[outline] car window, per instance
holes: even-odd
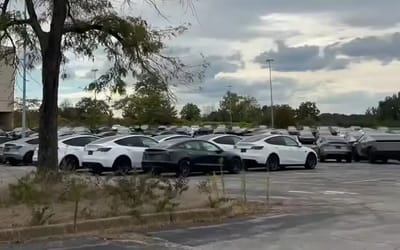
[[[285,140],[285,145],[288,146],[296,146],[300,145],[293,139],[288,137],[283,137],[284,142]]]
[[[190,142],[186,142],[178,145],[177,147],[183,149],[192,150],[196,150],[201,151],[202,149],[202,148],[199,142],[197,141],[188,141]]]
[[[178,139],[188,138],[188,136],[175,136],[170,138],[169,138],[164,141],[166,141]]]
[[[74,138],[64,141],[63,143],[67,145],[72,146],[83,147],[92,142],[96,140],[98,138],[94,137],[77,137],[79,138]]]
[[[208,142],[200,142],[201,145],[205,151],[214,152],[216,152],[220,150],[221,149],[216,146]]]
[[[234,145],[235,143],[233,139],[233,137],[229,136],[224,136],[222,137],[221,137],[214,139],[214,142],[219,144],[228,145]]]
[[[135,147],[144,147],[142,140],[138,137],[129,137],[115,141],[115,143],[122,146]]]
[[[141,138],[143,144],[145,147],[149,147],[154,146],[158,144],[155,140],[144,137]]]
[[[282,136],[275,136],[277,137],[273,137],[266,140],[265,142],[273,145],[286,145],[286,143],[283,138]]]
[[[39,138],[34,138],[36,139],[32,139],[25,142],[28,144],[35,145],[39,144]]]

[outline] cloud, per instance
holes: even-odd
[[[336,48],[336,52],[350,57],[357,58],[365,60],[378,60],[384,63],[388,63],[394,60],[400,60],[400,52],[399,48],[400,44],[400,33],[394,33],[389,35],[379,36],[371,36],[359,38],[354,39],[349,42],[340,45]]]
[[[308,45],[293,47],[288,46],[282,41],[277,41],[277,51],[271,50],[262,53],[257,56],[254,61],[260,64],[263,68],[267,68],[266,60],[270,58],[274,59],[274,70],[286,72],[291,71],[313,71],[325,69],[330,70],[335,70],[344,69],[350,62],[346,59],[338,59],[335,53],[333,53],[329,47],[321,50],[319,46]]]

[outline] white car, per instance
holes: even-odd
[[[160,135],[152,137],[152,138],[156,140],[160,143],[166,141],[177,139],[187,138],[191,138],[190,136],[177,134],[168,134],[164,135]]]
[[[225,151],[232,152],[236,153],[235,146],[238,142],[242,140],[242,138],[238,136],[234,135],[226,134],[209,134],[211,135],[206,135],[198,137],[196,138],[208,141],[209,141],[217,145]]]
[[[82,159],[85,152],[84,147],[91,142],[99,139],[99,137],[88,135],[70,135],[68,136],[63,136],[59,137],[58,144],[58,163],[61,170],[66,170],[70,171],[75,170],[82,167]],[[38,146],[34,152],[33,158],[33,162],[37,164],[38,158]]]
[[[4,144],[3,155],[4,159],[12,165],[14,166],[19,164],[22,163],[25,165],[30,165],[32,162],[32,157],[34,153],[34,149],[35,149],[39,142],[39,138],[37,137],[26,137],[17,140],[8,142]]]
[[[132,168],[138,169],[142,169],[142,161],[143,153],[146,149],[159,143],[153,138],[141,135],[127,135],[125,136],[115,136],[103,138],[89,144],[85,148],[86,153],[83,159],[83,166],[90,169],[94,173],[100,174],[101,172],[108,171],[113,171],[119,174],[127,174]]]
[[[314,169],[317,164],[317,155],[315,151],[307,147],[300,145],[302,144],[289,136],[283,135],[255,135],[244,139],[237,144],[236,145],[236,151],[244,161],[246,168],[263,166],[271,171],[275,171],[285,166],[304,166],[308,169]]]

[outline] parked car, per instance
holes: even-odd
[[[83,167],[90,169],[94,173],[99,173],[107,171],[113,171],[118,174],[125,174],[134,168],[137,169],[141,169],[142,163],[142,158],[144,150],[159,143],[153,138],[141,135],[128,135],[126,136],[115,136],[103,138],[86,145],[83,160]]]
[[[236,145],[237,151],[245,163],[246,168],[255,167],[265,167],[269,170],[274,171],[286,166],[304,166],[308,169],[314,169],[317,164],[317,155],[315,151],[302,145],[290,136],[282,135],[256,135],[244,139]]]
[[[295,126],[289,126],[288,128],[288,132],[291,136],[292,135],[298,136],[299,134],[299,132]]]
[[[87,144],[99,139],[99,137],[88,135],[71,135],[59,137],[58,144],[58,159],[59,169],[67,171],[72,171],[82,167],[82,159],[85,153],[84,148]],[[33,161],[35,164],[38,160],[38,152],[39,148],[36,146],[33,157]]]
[[[379,161],[386,162],[390,159],[400,160],[400,135],[393,134],[379,133],[374,134],[366,134],[362,136],[358,142],[354,143],[353,148],[354,146],[353,156],[355,161],[358,161],[362,159],[368,159],[369,163],[374,163],[379,160]]]
[[[39,138],[37,137],[27,137],[16,140],[8,142],[9,143],[4,144],[4,151],[3,153],[5,161],[9,162],[12,166],[17,165],[21,163],[28,165],[28,164],[32,164],[32,159],[34,152],[35,148],[39,143]]]
[[[165,172],[171,172],[175,173],[179,176],[185,177],[189,176],[192,172],[197,172],[220,171],[221,168],[232,173],[236,174],[240,172],[242,168],[242,162],[239,155],[225,151],[212,142],[196,139],[189,138],[187,139],[178,139],[164,142],[145,150],[143,157],[143,170],[157,174]]]
[[[238,142],[242,140],[242,138],[238,136],[234,135],[226,134],[209,134],[211,135],[207,135],[198,137],[198,139],[209,141],[215,144],[221,148],[225,151],[234,151],[234,147]]]
[[[165,135],[160,135],[152,137],[152,138],[156,140],[160,143],[166,141],[177,139],[187,138],[191,138],[190,136],[177,134],[163,134]]]
[[[299,131],[299,135],[298,137],[299,141],[303,144],[314,144],[316,139],[315,138],[315,137],[311,131],[312,130],[301,130],[303,131]]]
[[[0,136],[0,163],[4,163],[5,162],[4,153],[4,148],[6,143],[12,140],[12,139],[6,136]]]
[[[202,128],[201,128],[197,131],[195,132],[194,137],[199,136],[211,134],[213,133],[213,129],[212,128],[204,127]]]
[[[327,159],[335,159],[336,161],[340,161],[345,158],[346,162],[351,163],[352,161],[352,151],[351,144],[348,142],[343,138],[336,136],[323,136],[325,137],[320,137],[317,141],[317,152],[319,156],[320,161],[323,162]]]

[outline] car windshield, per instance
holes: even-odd
[[[175,145],[188,140],[189,139],[183,138],[179,138],[181,139],[176,139],[164,141],[158,144],[153,146],[153,148],[160,148],[164,149],[169,148]]]

